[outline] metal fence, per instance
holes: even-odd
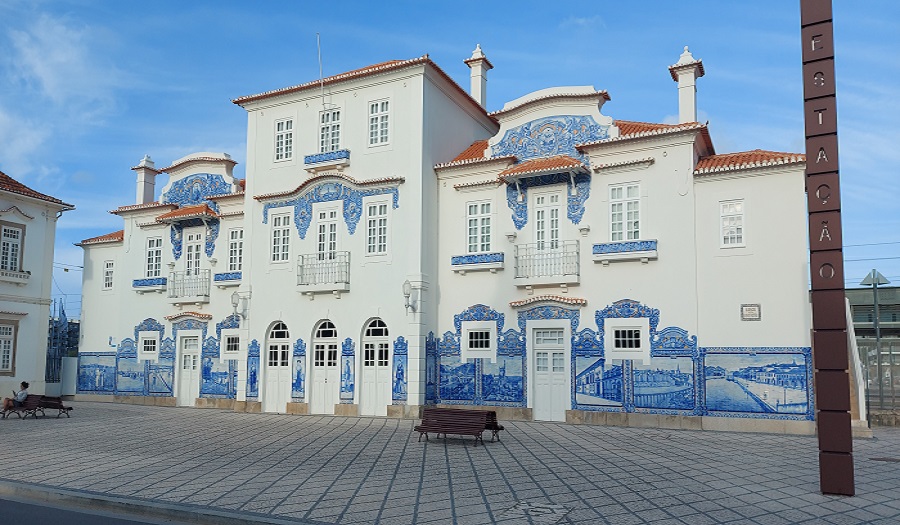
[[[515,245],[515,278],[521,278],[579,275],[579,243],[576,239],[571,241],[563,241],[521,244]]]
[[[297,281],[298,285],[329,284],[349,284],[350,276],[350,251],[336,251],[322,253],[304,254],[298,256]]]
[[[900,341],[882,339],[880,345],[880,357],[877,350],[875,340],[867,338],[857,338],[857,344],[863,371],[863,376],[866,386],[867,401],[870,409],[881,410],[893,410],[900,409],[900,355]]]
[[[206,269],[204,270],[198,270],[190,273],[184,272],[174,272],[170,273],[167,283],[168,298],[192,297],[209,296],[210,284],[210,270]]]

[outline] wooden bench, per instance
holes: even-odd
[[[58,411],[57,418],[64,414],[68,417],[70,417],[69,412],[74,408],[69,406],[64,406],[61,397],[41,396],[39,403],[39,410],[41,411],[41,415],[45,415],[44,412],[45,409]]]
[[[413,429],[419,433],[419,442],[423,435],[429,440],[428,433],[435,433],[439,438],[442,433],[446,439],[447,434],[466,435],[471,435],[475,437],[475,447],[480,440],[484,444],[482,435],[485,430],[491,430],[493,434],[497,432],[496,412],[488,411],[427,407],[423,409],[422,422]],[[490,418],[493,422],[489,423]]]
[[[491,430],[491,443],[496,438],[498,442],[500,439],[499,432],[505,429],[504,426],[499,424],[497,420],[496,411],[487,411],[488,416],[486,422],[485,426],[485,430]]]
[[[37,417],[37,413],[40,409],[40,405],[41,395],[29,394],[21,406],[17,406],[11,409],[6,410],[2,412],[2,418],[6,419],[10,414],[16,414],[21,419],[27,418],[28,414],[35,418]]]

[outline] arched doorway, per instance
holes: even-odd
[[[265,386],[262,393],[263,399],[263,411],[285,413],[287,409],[286,404],[290,401],[291,384],[290,334],[286,325],[279,320],[273,325],[268,334],[266,342],[266,352],[264,358],[265,366]]]
[[[360,415],[387,416],[387,405],[391,403],[391,377],[392,373],[388,327],[382,320],[376,318],[369,322],[364,331],[362,345],[362,361],[360,403]]]
[[[336,327],[330,320],[324,320],[315,328],[312,349],[312,388],[310,404],[310,412],[314,414],[334,414],[334,404],[339,403],[340,376],[338,334]]]

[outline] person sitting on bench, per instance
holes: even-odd
[[[4,398],[3,403],[3,411],[11,410],[15,407],[21,407],[28,396],[27,390],[30,384],[24,381],[20,383],[21,389],[19,392],[13,392],[13,398]]]

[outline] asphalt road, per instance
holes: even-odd
[[[10,499],[0,498],[0,525],[39,525],[48,524],[73,525],[185,525],[185,522],[166,520],[148,520],[134,519],[130,516],[102,511],[93,512],[89,510],[54,506],[50,506]]]

